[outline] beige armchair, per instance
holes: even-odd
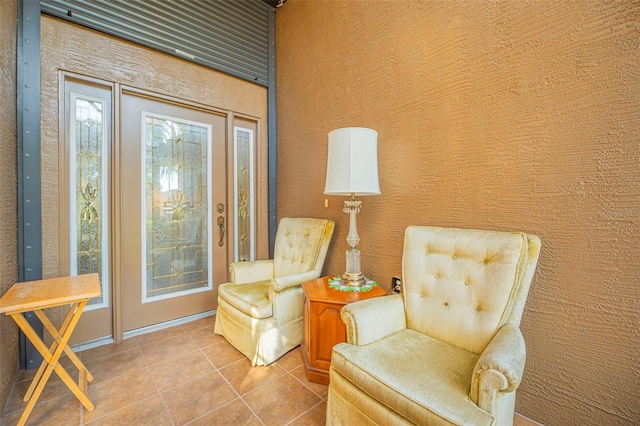
[[[300,283],[318,278],[321,274],[334,228],[334,222],[329,220],[304,218],[282,218],[275,238],[274,259],[234,263],[230,265],[231,282],[218,286],[218,305],[214,332],[225,337],[235,348],[249,358],[254,366],[270,364],[287,352],[300,344],[302,340],[303,292]]]
[[[432,425],[509,425],[513,423],[515,394],[523,375],[526,351],[519,325],[540,249],[540,241],[536,236],[524,234],[411,226],[405,232],[403,260],[403,279],[404,293],[346,305],[340,312],[347,329],[347,342],[335,346],[332,353],[327,411],[327,425],[390,425],[409,424]]]

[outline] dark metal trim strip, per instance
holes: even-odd
[[[269,52],[268,63],[268,117],[268,203],[269,225],[269,249],[270,259],[274,256],[275,239],[277,228],[277,136],[276,127],[277,123],[276,118],[276,79],[275,34],[275,10],[269,14],[268,41]]]
[[[40,103],[40,2],[20,0],[18,7],[17,83],[17,125],[18,217],[18,246],[19,282],[42,279],[42,244],[41,199]],[[20,336],[20,355],[21,369],[30,369],[38,367],[43,358],[21,331]],[[23,315],[39,335],[43,337],[43,325],[33,313],[29,312]]]

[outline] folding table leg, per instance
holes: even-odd
[[[53,370],[52,364],[48,362],[53,359],[52,358],[48,350],[37,334],[23,317],[21,314],[14,314],[12,316],[25,335],[34,345],[44,358],[43,365],[46,361],[48,363],[39,377],[35,377],[32,382],[32,387],[35,383],[35,386],[30,396],[27,404],[18,422],[18,426],[23,426],[28,418]]]
[[[75,303],[67,314],[60,328],[60,332],[58,332],[45,314],[40,310],[35,311],[36,316],[39,318],[47,330],[51,333],[55,340],[49,350],[52,353],[57,347],[60,341],[60,334],[64,334],[67,329],[75,311],[74,309]],[[28,401],[33,393],[48,363],[45,358],[41,364],[27,391],[24,396],[23,401]],[[78,369],[81,369],[74,360],[75,359],[79,364],[80,362],[70,349],[67,353],[68,346],[64,348],[65,352],[69,355],[69,351],[74,356],[69,358],[72,360]]]
[[[28,418],[51,374],[55,370],[58,375],[85,407],[90,411],[94,409],[93,405],[86,395],[79,388],[63,367],[58,362],[60,357],[64,350],[86,304],[87,300],[74,303],[71,309],[69,321],[65,320],[66,328],[63,332],[59,342],[54,342],[51,347],[54,353],[51,353],[44,343],[26,320],[21,314],[13,314],[11,315],[30,341],[42,356],[47,364],[40,377],[34,378],[32,384],[37,383],[30,396],[26,407],[17,425],[23,425]]]
[[[45,327],[53,337],[56,343],[59,343],[61,339],[61,335],[64,334],[68,325],[66,318],[59,331],[55,327],[47,317],[40,311],[36,311],[36,314],[41,321]],[[85,371],[87,380],[90,382],[93,381],[93,377],[69,346],[65,344],[64,351],[65,353],[73,363],[79,371]],[[66,317],[69,318],[73,310],[70,310]],[[51,350],[56,350],[53,346]]]

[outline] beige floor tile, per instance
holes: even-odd
[[[224,340],[216,344],[211,345],[201,349],[202,351],[207,357],[217,368],[221,368],[246,357],[225,340]]]
[[[310,426],[325,425],[326,417],[326,402],[323,401],[303,414],[303,415],[294,420],[290,425],[293,426]]]
[[[74,395],[71,394],[36,404],[27,421],[26,425],[49,426],[67,425],[72,426],[81,424],[81,405]],[[20,410],[2,418],[0,424],[4,426],[16,425],[24,410]]]
[[[89,384],[93,386],[104,381],[145,368],[146,364],[141,351],[137,346],[133,349],[108,356],[84,363],[85,366],[94,377],[94,381]]]
[[[37,369],[33,369],[29,370],[21,370],[18,374],[18,376],[15,383],[23,381],[28,380],[30,381],[35,375],[37,371]]]
[[[140,348],[148,365],[156,364],[198,349],[185,332],[171,337],[150,343],[146,345],[140,346]]]
[[[60,357],[59,362],[63,367],[69,371],[70,371],[69,368],[77,368],[71,360],[66,354],[64,354]]]
[[[262,424],[241,399],[237,399],[188,424],[190,426],[205,426],[218,425],[257,426]]]
[[[513,425],[516,426],[543,426],[542,424],[537,422],[522,415],[516,413],[514,416],[514,420]]]
[[[80,352],[80,358],[84,364],[105,357],[113,355],[133,349],[138,347],[138,344],[134,337],[120,341],[93,348]]]
[[[133,340],[140,346],[141,346],[156,342],[180,335],[186,335],[186,333],[180,324],[176,326],[163,329],[159,330],[149,333],[133,337],[126,340]]]
[[[284,369],[275,363],[267,366],[252,367],[250,362],[246,357],[219,370],[220,374],[222,374],[236,391],[241,395],[243,395],[272,380],[287,373]]]
[[[298,346],[287,353],[277,360],[277,363],[287,371],[291,371],[303,365],[303,361],[300,346]]]
[[[71,392],[65,383],[60,379],[54,370],[49,378],[45,386],[38,399],[38,403],[40,403],[66,395],[71,393]],[[31,384],[32,380],[27,380],[16,383],[5,407],[4,413],[6,414],[18,411],[22,412],[27,403],[23,401],[24,396],[26,392]],[[78,370],[74,368],[66,368],[67,371],[76,383],[77,382],[78,376]]]
[[[193,321],[180,325],[186,333],[202,328],[212,326],[215,324],[215,314],[210,316],[206,317]]]
[[[166,406],[173,421],[176,426],[183,425],[204,415],[224,405],[238,397],[236,393],[227,385],[218,372],[213,372],[176,387],[162,393],[161,396]]]
[[[268,367],[251,367],[248,359],[222,338],[211,345],[214,317],[197,320],[196,324],[173,327],[136,340],[131,339],[82,352],[78,354],[97,379],[89,385],[89,396],[96,408],[91,412],[86,411],[55,373],[47,384],[27,424],[38,425],[160,425],[170,424],[213,425],[217,424],[324,425],[328,387],[307,381],[299,346]],[[16,424],[26,405],[22,400],[36,370],[30,370],[19,374],[0,423],[0,426]],[[538,424],[516,415],[515,424]],[[77,381],[77,369],[71,366],[68,370]],[[61,360],[62,365],[70,365],[70,360],[66,357]]]
[[[307,377],[306,371],[303,365],[290,372],[292,375],[302,382],[305,386],[309,387],[312,391],[322,398],[326,400],[328,393],[328,386],[326,385],[310,382]]]
[[[283,425],[296,418],[320,402],[321,398],[316,395],[290,375],[283,375],[283,376],[264,385],[242,397],[247,404],[267,426],[274,425]]]
[[[122,426],[137,425],[160,426],[172,426],[173,424],[169,416],[159,395],[155,395],[151,397],[100,418],[94,421],[87,423],[92,426]]]
[[[215,370],[210,361],[198,349],[149,367],[160,393],[164,391],[182,384],[195,378],[214,371]]]
[[[157,394],[157,390],[153,381],[151,373],[148,369],[143,369],[127,374],[118,377],[112,380],[102,382],[89,387],[89,397],[95,406],[94,410],[90,412],[85,409],[83,412],[83,416],[85,423],[107,415]]]
[[[214,334],[213,330],[215,329],[212,325],[207,327],[201,328],[187,332],[189,336],[196,345],[201,348],[215,344],[225,340],[222,336]]]

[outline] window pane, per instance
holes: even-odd
[[[254,242],[253,229],[253,157],[253,132],[247,129],[235,128],[235,205],[236,219],[235,240],[235,261],[242,261],[253,260],[254,256],[253,246]]]
[[[98,273],[103,290],[102,296],[91,300],[89,305],[98,305],[107,300],[108,282],[108,192],[105,171],[108,143],[105,139],[104,101],[73,95],[72,120],[73,128],[71,136],[70,157],[70,172],[76,174],[70,179],[72,208],[71,249],[71,275]]]
[[[144,135],[145,147],[145,184],[144,188],[145,208],[144,223],[146,258],[146,278],[142,288],[146,299],[173,297],[183,292],[191,292],[210,287],[208,251],[209,171],[208,153],[211,135],[208,125],[146,114]]]

